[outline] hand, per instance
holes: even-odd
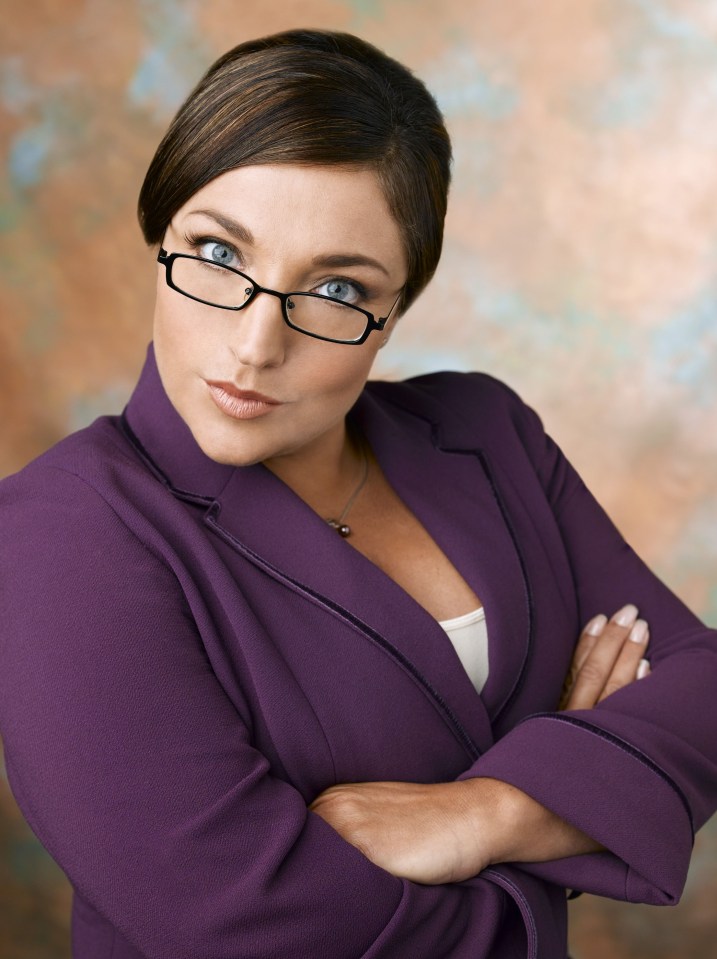
[[[609,622],[603,614],[595,617],[588,623],[581,634],[558,708],[562,710],[587,709],[592,708],[612,693],[649,673],[649,665],[644,658],[649,638],[649,629],[645,621],[637,618],[639,610],[633,605],[627,605],[613,615]]]
[[[425,884],[459,882],[474,876],[493,863],[513,861],[536,862],[599,851],[602,847],[588,836],[566,822],[517,788],[498,780],[478,777],[462,781],[434,784],[387,782],[344,784],[332,787],[319,795],[309,807],[375,864],[396,876]]]
[[[475,812],[470,805],[472,783],[488,780],[472,780],[467,782],[424,784],[397,782],[371,782],[336,785],[321,793],[311,804],[309,810],[319,815],[344,838],[378,866],[397,876],[421,883],[434,884],[460,881],[476,874],[488,864],[488,852],[481,848],[481,830],[476,829]]]

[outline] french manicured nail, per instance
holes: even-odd
[[[648,626],[646,620],[638,619],[632,628],[628,638],[631,642],[638,643],[643,643],[647,640]]]
[[[627,604],[613,616],[613,621],[617,624],[624,627],[631,627],[635,622],[639,613],[637,607],[632,604]]]
[[[638,666],[636,674],[637,680],[642,679],[647,676],[650,670],[650,665],[648,659],[641,659]]]
[[[584,632],[591,636],[600,636],[607,622],[607,618],[604,614],[599,614],[589,621],[585,628]]]

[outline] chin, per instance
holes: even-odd
[[[196,431],[192,429],[192,433],[197,444],[205,455],[212,460],[223,465],[236,466],[250,466],[260,462],[270,454],[255,445],[243,442],[235,436],[228,436],[222,431],[209,431],[205,429]]]

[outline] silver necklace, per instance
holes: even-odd
[[[342,538],[348,537],[351,533],[351,528],[344,522],[354,503],[367,481],[369,469],[369,460],[365,448],[361,444],[361,451],[363,463],[362,477],[350,497],[338,519],[326,519],[328,525],[335,529]]]

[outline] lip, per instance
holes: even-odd
[[[221,411],[235,419],[244,420],[253,419],[267,414],[278,407],[283,405],[281,401],[254,391],[241,390],[232,383],[224,381],[206,381],[211,398]]]

